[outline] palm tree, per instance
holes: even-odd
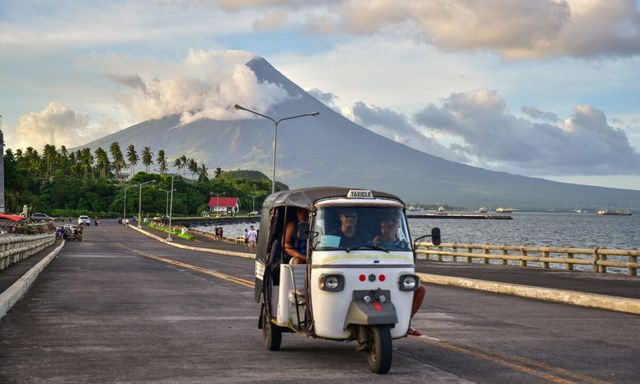
[[[174,162],[174,166],[177,167],[178,171],[178,174],[182,167],[184,166],[181,157],[177,157]]]
[[[183,176],[185,172],[186,174],[186,170],[188,166],[188,161],[189,159],[185,156],[187,155],[183,155],[180,157],[180,161],[181,159],[183,170],[184,168],[183,174]]]
[[[77,154],[77,158],[79,158],[81,167],[84,171],[84,177],[86,180],[87,176],[87,171],[90,170],[93,178],[93,171],[94,157],[91,152],[89,148],[84,148]]]
[[[55,145],[46,144],[44,147],[43,154],[44,159],[46,160],[47,168],[46,174],[50,177],[52,174],[52,170],[55,160],[57,156],[57,153]]]
[[[142,153],[142,162],[143,164],[146,168],[146,172],[149,173],[150,169],[150,167],[153,163],[153,153],[152,153],[150,148],[149,147],[145,147]]]
[[[219,167],[217,167],[214,174],[214,177],[217,178],[221,176],[222,176],[223,172],[221,168]]]
[[[110,152],[113,158],[113,168],[115,172],[116,181],[120,179],[120,173],[121,169],[126,167],[126,163],[119,144],[118,142],[113,142],[110,147]]]
[[[108,156],[107,152],[105,151],[100,147],[98,147],[95,151],[95,156],[97,163],[97,167],[100,173],[101,178],[102,177],[106,177],[109,171],[110,165],[111,165]]]
[[[194,176],[198,171],[198,166],[197,162],[193,159],[189,159],[188,162],[188,168],[189,170],[192,174],[192,179]]]
[[[70,155],[66,147],[67,146],[62,145],[58,153],[56,160],[56,164],[55,169],[56,173],[59,173],[64,175],[68,175],[72,174],[72,169],[74,165],[71,161]]]
[[[137,153],[133,144],[130,144],[127,148],[127,159],[129,163],[129,166],[133,169],[131,175],[132,177],[134,173],[135,175],[135,168],[137,164],[140,159]]]
[[[203,164],[197,169],[198,177],[198,181],[201,182],[205,182],[209,180],[208,175],[208,170],[205,164]]]
[[[167,172],[167,160],[165,155],[165,151],[161,148],[158,152],[158,155],[156,159],[160,172],[163,174]]]

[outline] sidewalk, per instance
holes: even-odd
[[[0,271],[0,293],[4,292],[40,261],[45,257],[50,254],[52,250],[59,246],[61,242],[59,239],[54,244],[27,258],[9,266],[8,268]]]

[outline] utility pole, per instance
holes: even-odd
[[[4,173],[4,144],[2,128],[2,114],[0,114],[0,213],[5,213],[5,194]]]

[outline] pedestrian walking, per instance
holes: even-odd
[[[244,243],[247,247],[248,245],[248,230],[246,227],[244,230]]]
[[[257,233],[255,230],[253,225],[251,225],[248,234],[248,242],[249,248],[251,252],[254,252],[255,248],[256,241],[257,237]]]

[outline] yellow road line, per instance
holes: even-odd
[[[169,264],[181,267],[187,269],[199,272],[205,274],[227,281],[231,282],[250,288],[254,288],[254,282],[252,281],[240,278],[212,270],[186,263],[150,254],[145,252],[134,250],[130,250],[133,252],[141,256],[153,259]]]
[[[477,348],[473,348],[468,346],[458,346],[445,342],[424,337],[419,337],[418,340],[446,349],[476,357],[485,360],[528,374],[539,377],[551,382],[558,384],[576,384],[576,382],[523,365],[491,352],[483,351]],[[230,275],[186,263],[151,254],[146,252],[128,249],[141,256],[145,257],[205,274],[249,288],[254,288],[254,282]],[[545,363],[514,355],[509,357],[513,360],[539,368],[576,379],[591,384],[606,384],[608,383],[589,376],[577,374],[561,368],[552,366]]]

